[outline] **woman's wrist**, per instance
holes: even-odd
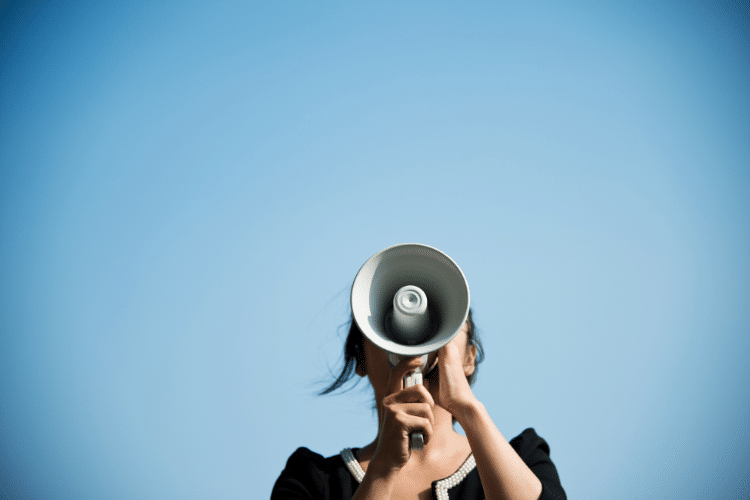
[[[457,408],[452,414],[464,430],[472,425],[473,421],[474,422],[487,412],[484,406],[476,397]]]

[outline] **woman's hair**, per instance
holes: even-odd
[[[350,318],[349,323],[349,330],[344,347],[344,365],[340,373],[334,382],[325,389],[317,393],[320,395],[328,394],[337,390],[350,380],[354,374],[357,362],[364,363],[364,336],[354,320]],[[475,369],[473,373],[467,376],[468,383],[473,386],[477,373],[477,366],[484,358],[484,353],[482,345],[477,333],[475,325],[472,318],[472,312],[470,308],[469,310],[466,322],[467,326],[467,345],[472,345],[476,347],[477,353],[475,360]]]

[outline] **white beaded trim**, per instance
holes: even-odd
[[[472,453],[465,461],[457,471],[447,478],[437,481],[435,485],[437,500],[448,500],[448,490],[459,484],[476,466],[475,460]],[[364,479],[365,473],[350,448],[346,448],[341,451],[341,456],[346,466],[359,484]]]
[[[459,484],[476,466],[475,460],[473,454],[471,454],[457,471],[447,478],[437,481],[435,486],[437,498],[437,500],[448,500],[448,490]]]
[[[341,451],[341,456],[344,461],[346,466],[351,473],[359,484],[363,481],[365,474],[359,463],[356,459],[351,449],[350,448],[346,448]]]

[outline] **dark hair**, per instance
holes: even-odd
[[[356,367],[357,362],[364,363],[364,348],[363,341],[364,337],[356,322],[351,319],[349,321],[349,330],[344,347],[344,365],[340,373],[333,383],[326,388],[318,393],[318,395],[324,395],[335,391],[340,388],[352,378]],[[469,310],[466,322],[467,326],[467,345],[472,345],[476,347],[477,353],[475,360],[475,369],[473,373],[467,376],[468,383],[473,386],[477,373],[477,366],[484,358],[484,351],[473,321],[471,308]]]

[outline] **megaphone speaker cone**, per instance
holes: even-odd
[[[442,252],[430,246],[419,244],[402,244],[386,248],[369,258],[359,271],[352,286],[351,299],[353,317],[363,334],[376,345],[388,352],[403,356],[420,356],[437,350],[454,339],[467,319],[469,307],[469,288],[463,272],[453,260]]]

